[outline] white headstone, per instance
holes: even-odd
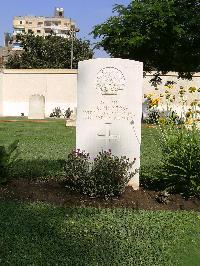
[[[44,119],[45,117],[45,97],[43,95],[39,95],[38,94],[30,96],[29,101],[29,112],[28,119]]]
[[[125,156],[132,160],[137,159],[133,169],[138,169],[140,165],[141,122],[142,112],[142,94],[143,72],[143,63],[124,59],[117,59],[104,58],[100,59],[93,59],[85,61],[79,63],[78,80],[77,111],[76,148],[90,153],[92,159],[101,151],[111,149],[112,154],[119,156]],[[128,183],[135,189],[139,189],[139,173]]]

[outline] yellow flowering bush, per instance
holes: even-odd
[[[149,94],[147,100],[149,114],[148,115],[147,122],[157,121],[159,125],[157,128],[159,131],[160,137],[158,143],[160,145],[162,166],[158,170],[156,175],[150,182],[150,186],[158,186],[162,189],[172,193],[182,193],[186,196],[200,196],[200,135],[198,129],[198,124],[200,126],[200,90],[192,86],[188,88],[180,87],[178,90],[172,83],[168,82],[161,90],[157,90],[157,94],[153,93]],[[184,126],[176,126],[181,124],[185,123]]]
[[[150,121],[152,121],[152,113],[155,118],[155,123],[162,121],[162,125],[164,121],[168,123],[169,121],[174,122],[179,124],[184,122],[187,125],[197,125],[200,129],[200,88],[198,89],[194,86],[190,86],[189,88],[185,88],[181,86],[179,88],[175,87],[173,81],[167,81],[165,85],[159,90],[158,87],[155,87],[155,91],[149,93],[145,95],[146,100],[147,108],[151,117]]]

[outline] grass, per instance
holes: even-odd
[[[19,155],[18,159],[11,169],[10,176],[17,178],[19,177],[24,178],[41,178],[45,179],[58,177],[62,177],[64,173],[63,168],[67,154],[75,147],[75,128],[69,127],[65,127],[65,120],[51,120],[45,123],[23,122],[25,118],[21,118],[16,122],[8,122],[0,123],[0,145],[8,145],[15,140],[19,140]],[[158,133],[155,128],[149,128],[143,127],[142,130],[141,164],[142,174],[144,177],[153,175],[153,171],[155,170],[155,166],[159,166],[159,151],[153,140],[157,138]],[[5,120],[9,120],[12,118],[2,118]]]
[[[153,178],[157,175],[158,169],[161,165],[161,158],[162,154],[159,146],[158,143],[160,131],[157,128],[153,127],[148,127],[144,125],[143,124],[142,131],[142,135],[141,156],[141,166],[140,181],[143,185],[143,180],[151,179]]]
[[[19,140],[19,155],[18,159],[13,166],[10,172],[11,177],[32,178],[45,178],[58,177],[64,175],[63,170],[64,162],[68,152],[72,150],[75,146],[75,128],[66,128],[65,125],[64,120],[55,120],[48,122],[44,123],[24,122],[22,119],[17,122],[10,122],[0,123],[0,145],[8,145],[15,140]]]
[[[7,265],[117,265],[199,265],[200,261],[200,255],[199,251],[200,241],[200,214],[196,213],[178,212],[156,212],[134,211],[122,209],[66,208],[39,203],[0,202],[0,208],[1,212],[0,221],[0,265]]]
[[[0,201],[0,265],[131,265],[200,265],[200,214],[192,212],[165,212],[135,211],[123,209],[66,208],[40,203],[33,203]],[[48,179],[62,176],[64,163],[67,153],[75,147],[75,128],[66,128],[63,120],[53,120],[43,123],[26,122],[22,119],[17,122],[6,122],[0,123],[0,144],[8,145],[15,140],[19,139],[19,158],[11,170],[11,176],[15,177]],[[158,131],[154,128],[142,127],[142,152],[141,167],[143,176],[153,176],[155,167],[159,167],[160,152],[154,140],[158,139]]]

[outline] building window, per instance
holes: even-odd
[[[38,26],[42,26],[43,24],[43,22],[38,22]]]
[[[28,23],[29,25],[33,23],[29,21]]]
[[[30,29],[28,29],[28,33],[32,33],[34,32]]]
[[[20,24],[22,24],[22,21],[20,21]]]
[[[46,26],[51,26],[51,22],[49,21],[45,21],[44,24]]]
[[[17,29],[19,28],[14,28],[14,32],[18,34],[24,33],[25,31],[26,30],[21,28]]]
[[[37,30],[37,33],[41,33],[41,30]]]
[[[45,33],[47,34],[51,34],[52,32],[52,30],[50,29],[45,29]]]
[[[57,26],[61,25],[61,21],[52,21],[52,25],[55,26]]]

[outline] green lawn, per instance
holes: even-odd
[[[63,175],[63,169],[64,161],[68,152],[75,147],[75,128],[66,128],[64,120],[53,120],[46,123],[25,122],[21,121],[16,122],[12,122],[0,123],[0,144],[8,145],[15,140],[19,140],[19,155],[18,159],[12,169],[10,173],[11,177],[33,178],[37,177],[42,178],[57,177]]]
[[[40,203],[33,203],[0,201],[0,265],[131,265],[200,265],[200,214],[192,212],[167,212],[135,211],[123,209],[66,208]],[[11,170],[11,176],[27,178],[60,178],[64,173],[63,168],[65,159],[68,152],[75,147],[75,128],[66,128],[63,120],[55,120],[45,123],[24,122],[23,119],[17,122],[0,123],[0,144],[9,145],[13,140],[19,139],[19,158]],[[153,175],[155,168],[159,166],[160,153],[157,146],[158,132],[155,128],[142,128],[142,175],[146,177]]]
[[[183,212],[166,212],[134,211],[123,209],[115,209],[71,208],[57,207],[41,203],[32,203],[0,202],[0,265],[92,265],[159,265],[200,265],[200,255],[199,251],[200,243],[200,214]]]
[[[10,122],[0,123],[0,144],[8,145],[15,140],[19,140],[19,156],[17,161],[14,165],[10,174],[12,177],[33,178],[37,177],[41,178],[60,177],[64,174],[63,170],[64,162],[68,153],[75,147],[75,128],[69,127],[65,127],[65,120],[51,120],[46,123],[23,122],[23,117],[17,122]],[[159,150],[155,142],[158,138],[157,137],[158,131],[154,128],[147,128],[143,127],[142,130],[141,167],[143,177],[151,176],[156,166],[159,166]],[[5,118],[9,120],[11,118]]]

